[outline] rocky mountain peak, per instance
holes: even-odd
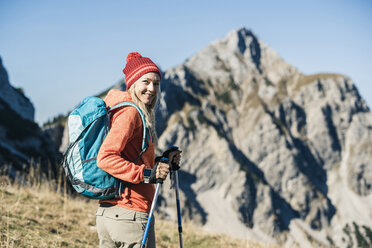
[[[14,88],[10,85],[7,72],[3,66],[1,56],[0,59],[0,99],[6,102],[18,115],[27,120],[34,121],[34,113],[35,111],[33,105],[29,99],[25,96],[22,90]]]
[[[260,44],[257,37],[252,31],[247,29],[243,27],[237,30],[232,31],[227,35],[225,39],[228,47],[230,48],[230,52],[237,52],[244,56],[250,57],[252,61],[255,65],[257,70],[261,73],[262,71],[260,67],[261,61],[261,51]]]
[[[16,89],[10,85],[7,72],[3,66],[0,57],[0,170],[5,171],[15,178],[17,173],[26,172],[33,166],[39,166],[42,171],[52,173],[49,175],[56,175],[57,169],[54,163],[61,159],[61,155],[57,150],[56,145],[50,137],[44,133],[34,121],[34,107],[28,98],[24,96],[22,90]]]
[[[372,139],[370,111],[350,78],[339,74],[326,74],[304,75],[291,65],[287,64],[275,51],[258,39],[252,31],[241,28],[212,43],[190,58],[183,64],[165,72],[165,79],[162,83],[162,100],[158,110],[159,130],[159,148],[164,149],[171,144],[178,144],[184,151],[184,161],[182,174],[185,212],[191,219],[198,220],[210,230],[225,232],[227,222],[232,235],[258,237],[280,243],[295,243],[310,247],[315,245],[302,237],[311,237],[318,246],[330,246],[329,240],[339,245],[354,241],[336,234],[339,226],[346,226],[355,221],[359,225],[371,228],[367,220],[356,215],[350,218],[350,212],[358,212],[362,207],[371,210],[365,195],[371,196],[372,177],[370,172],[372,157],[372,145],[366,141]],[[358,207],[345,206],[336,189],[341,187],[350,195],[357,194]],[[356,141],[352,136],[357,125],[361,130],[357,147],[363,146],[364,152],[357,152],[349,144]],[[170,192],[163,208],[165,214],[171,211],[173,198]],[[343,180],[333,181],[337,176]],[[342,173],[346,170],[353,173]]]
[[[8,77],[8,75],[4,67],[2,62],[2,58],[0,56],[0,82],[1,84],[5,84],[5,82],[9,82]]]
[[[187,67],[197,75],[202,78],[213,82],[217,81],[222,82],[227,81],[226,78],[231,77],[237,82],[250,81],[256,76],[263,76],[275,84],[282,78],[298,73],[296,69],[292,66],[287,64],[276,52],[261,41],[257,37],[250,29],[243,28],[232,31],[222,38],[212,43],[190,58],[185,62],[185,66]],[[246,79],[247,74],[250,78]]]

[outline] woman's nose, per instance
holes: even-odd
[[[155,90],[155,88],[154,83],[150,82],[152,83],[148,84],[147,90],[151,92],[154,92]]]

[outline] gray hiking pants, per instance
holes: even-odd
[[[97,230],[99,238],[99,248],[113,248],[117,247],[124,248],[136,248],[141,246],[142,237],[145,229],[148,217],[148,213],[141,212],[127,209],[109,204],[101,204],[96,213],[96,218]],[[148,234],[146,246],[148,248],[155,248],[156,246],[155,240],[154,217],[153,218]]]

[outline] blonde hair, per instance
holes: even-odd
[[[158,95],[160,92],[155,96],[155,98],[150,105],[147,105],[142,102],[138,97],[135,92],[135,84],[133,84],[128,90],[129,93],[133,101],[141,110],[143,112],[147,128],[149,129],[151,134],[152,142],[155,143],[157,142],[157,138],[155,126],[155,108],[157,104],[158,100]]]

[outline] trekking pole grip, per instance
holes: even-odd
[[[172,146],[167,149],[169,150],[167,150],[163,153],[163,157],[168,158],[169,160],[169,156],[171,152],[177,151],[182,152],[177,146]],[[174,161],[170,161],[169,166],[170,164],[170,169],[174,171],[178,170],[180,167],[176,164],[172,162]]]
[[[159,162],[166,163],[168,164],[169,163],[169,159],[165,157],[161,157]],[[163,184],[163,181],[165,180],[158,178],[156,180],[157,185],[158,184]]]

